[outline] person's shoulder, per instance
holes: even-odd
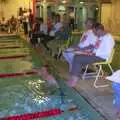
[[[84,31],[84,34],[92,34],[93,33],[91,29]]]
[[[110,39],[114,40],[114,38],[112,34],[110,33],[106,33],[104,37]]]

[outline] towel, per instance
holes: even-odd
[[[120,70],[118,70],[111,75],[112,76],[108,76],[105,78],[113,82],[120,83]]]

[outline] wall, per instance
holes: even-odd
[[[106,28],[110,30],[112,32],[116,34],[120,34],[120,11],[119,13],[120,9],[120,0],[112,0],[112,4],[107,5],[109,4],[104,4],[102,5],[101,18],[102,23],[104,24]]]
[[[6,2],[5,3],[1,5],[1,2],[0,4],[1,8],[0,6],[0,13],[3,13],[1,14],[0,14],[0,18],[1,18],[3,14],[6,19],[7,19],[11,17],[11,15],[17,16],[18,11],[19,7],[28,8],[29,8],[29,5],[32,9],[32,0],[6,0]]]
[[[101,23],[104,24],[105,28],[108,30],[112,29],[111,28],[111,22],[112,10],[111,12],[112,8],[111,10],[112,6],[111,4],[102,4],[101,11]]]

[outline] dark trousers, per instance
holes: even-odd
[[[81,55],[77,55],[75,56],[74,56],[72,64],[71,75],[79,76],[82,70],[82,66],[84,66],[88,64],[90,64],[101,61],[103,61],[105,60],[99,57],[93,56]]]
[[[51,50],[48,45],[48,44],[51,40],[55,40],[53,39],[56,37],[47,35],[45,36],[44,37],[41,41],[41,42],[47,50],[51,51]]]
[[[24,34],[27,35],[28,33],[28,23],[27,22],[23,22]]]
[[[31,44],[34,45],[38,44],[38,38],[39,38],[43,39],[45,35],[42,33],[36,32],[34,33],[34,32],[30,34],[32,34],[31,37]]]

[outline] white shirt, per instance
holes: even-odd
[[[53,30],[50,31],[49,35],[51,36],[55,36],[55,33],[59,31],[60,31],[61,27],[62,27],[62,23],[59,22],[55,24]]]
[[[27,12],[23,14],[23,22],[28,22],[29,20],[29,12]]]
[[[47,35],[48,29],[46,24],[41,24],[40,27],[40,31],[44,33],[46,35]]]
[[[94,34],[92,30],[89,30],[84,33],[83,34],[79,44],[77,45],[81,48],[82,48],[86,47],[90,45],[95,45],[95,44],[98,39]]]
[[[96,56],[106,60],[109,59],[110,56],[113,49],[115,45],[115,42],[111,34],[108,33],[104,35],[105,36],[100,37],[101,42],[100,45],[96,50],[95,54]]]
[[[54,27],[54,32],[58,32],[61,28],[62,26],[63,25],[59,22],[55,24]]]

